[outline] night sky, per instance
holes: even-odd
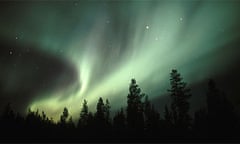
[[[99,1],[95,0],[86,2],[80,1],[20,1],[0,2],[0,104],[2,108],[9,101],[17,111],[26,112],[28,108],[43,110],[57,121],[64,107],[68,108],[70,113],[74,118],[78,118],[83,99],[87,99],[90,109],[94,110],[99,97],[108,98],[113,110],[126,105],[126,99],[131,78],[135,78],[143,92],[147,93],[150,99],[154,101],[160,110],[167,101],[167,90],[169,86],[169,74],[172,69],[177,69],[191,88],[193,93],[191,107],[198,107],[199,103],[204,103],[208,78],[215,78],[219,87],[226,92],[227,96],[238,107],[240,103],[239,81],[240,43],[240,2],[236,1],[225,0],[187,0],[183,1],[173,0],[131,0],[115,1],[117,0]]]

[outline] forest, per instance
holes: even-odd
[[[187,84],[183,79],[180,73],[174,68],[170,73],[170,88],[167,90],[172,102],[168,106],[166,103],[164,112],[161,115],[149,99],[148,95],[142,92],[136,80],[132,79],[129,86],[129,91],[126,97],[127,106],[121,108],[115,113],[111,112],[111,102],[107,99],[99,98],[97,103],[95,112],[89,111],[87,100],[83,101],[81,110],[79,112],[78,122],[74,123],[72,118],[69,113],[68,108],[64,107],[57,123],[47,116],[44,111],[32,111],[29,109],[28,113],[24,116],[13,110],[11,104],[7,104],[0,118],[0,128],[2,132],[0,136],[0,140],[6,142],[183,142],[226,142],[239,141],[240,133],[239,134],[240,124],[239,115],[234,106],[226,97],[223,91],[217,88],[216,82],[212,79],[208,81],[208,88],[206,92],[206,106],[194,112],[194,115],[190,115],[189,111],[191,107],[189,100],[192,96],[191,91]]]

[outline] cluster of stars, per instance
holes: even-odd
[[[145,25],[145,29],[148,30],[150,29],[150,25]],[[11,50],[13,49],[9,50],[9,55],[13,55],[13,50]],[[106,22],[106,24],[110,24],[110,20],[108,19],[104,22]],[[75,1],[74,4],[76,7],[78,5],[78,1]],[[15,36],[15,40],[19,40],[19,37],[17,36]],[[158,41],[159,39],[158,35],[156,38],[155,36],[155,40]],[[183,17],[180,17],[179,20],[182,21],[183,21]],[[61,49],[58,51],[61,53],[63,53],[63,50]],[[29,49],[25,50],[28,52],[29,52]],[[21,54],[18,55],[21,56]]]
[[[150,25],[146,25],[145,28],[147,30],[151,29],[150,28]],[[155,40],[158,41],[159,39],[158,35],[157,37],[156,35]],[[183,21],[183,17],[180,17],[179,20],[182,21]]]
[[[13,50],[11,48],[9,51],[9,55],[13,55]],[[20,38],[17,36],[15,36],[15,40],[18,40]]]

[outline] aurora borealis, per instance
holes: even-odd
[[[113,109],[125,105],[130,79],[135,78],[144,92],[148,94],[151,100],[167,93],[169,74],[170,70],[174,68],[179,70],[187,83],[191,85],[197,84],[209,78],[227,73],[229,69],[237,67],[236,63],[239,59],[239,45],[238,41],[240,37],[240,22],[239,18],[240,8],[240,3],[235,1],[219,1],[210,0],[200,1],[196,0],[190,1],[165,0],[140,1],[135,0],[117,1],[107,1],[48,1],[0,2],[0,26],[1,50],[0,73],[1,103],[11,101],[16,104],[20,110],[25,111],[29,108],[43,110],[50,116],[57,120],[65,105],[74,118],[78,118],[79,112],[83,99],[87,99],[90,108],[94,110],[98,97],[109,98]]]

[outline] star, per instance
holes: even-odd
[[[17,40],[18,38],[16,35],[15,39]]]
[[[146,25],[146,29],[149,29],[150,28],[149,25]]]
[[[14,53],[11,51],[8,53],[11,55]]]

